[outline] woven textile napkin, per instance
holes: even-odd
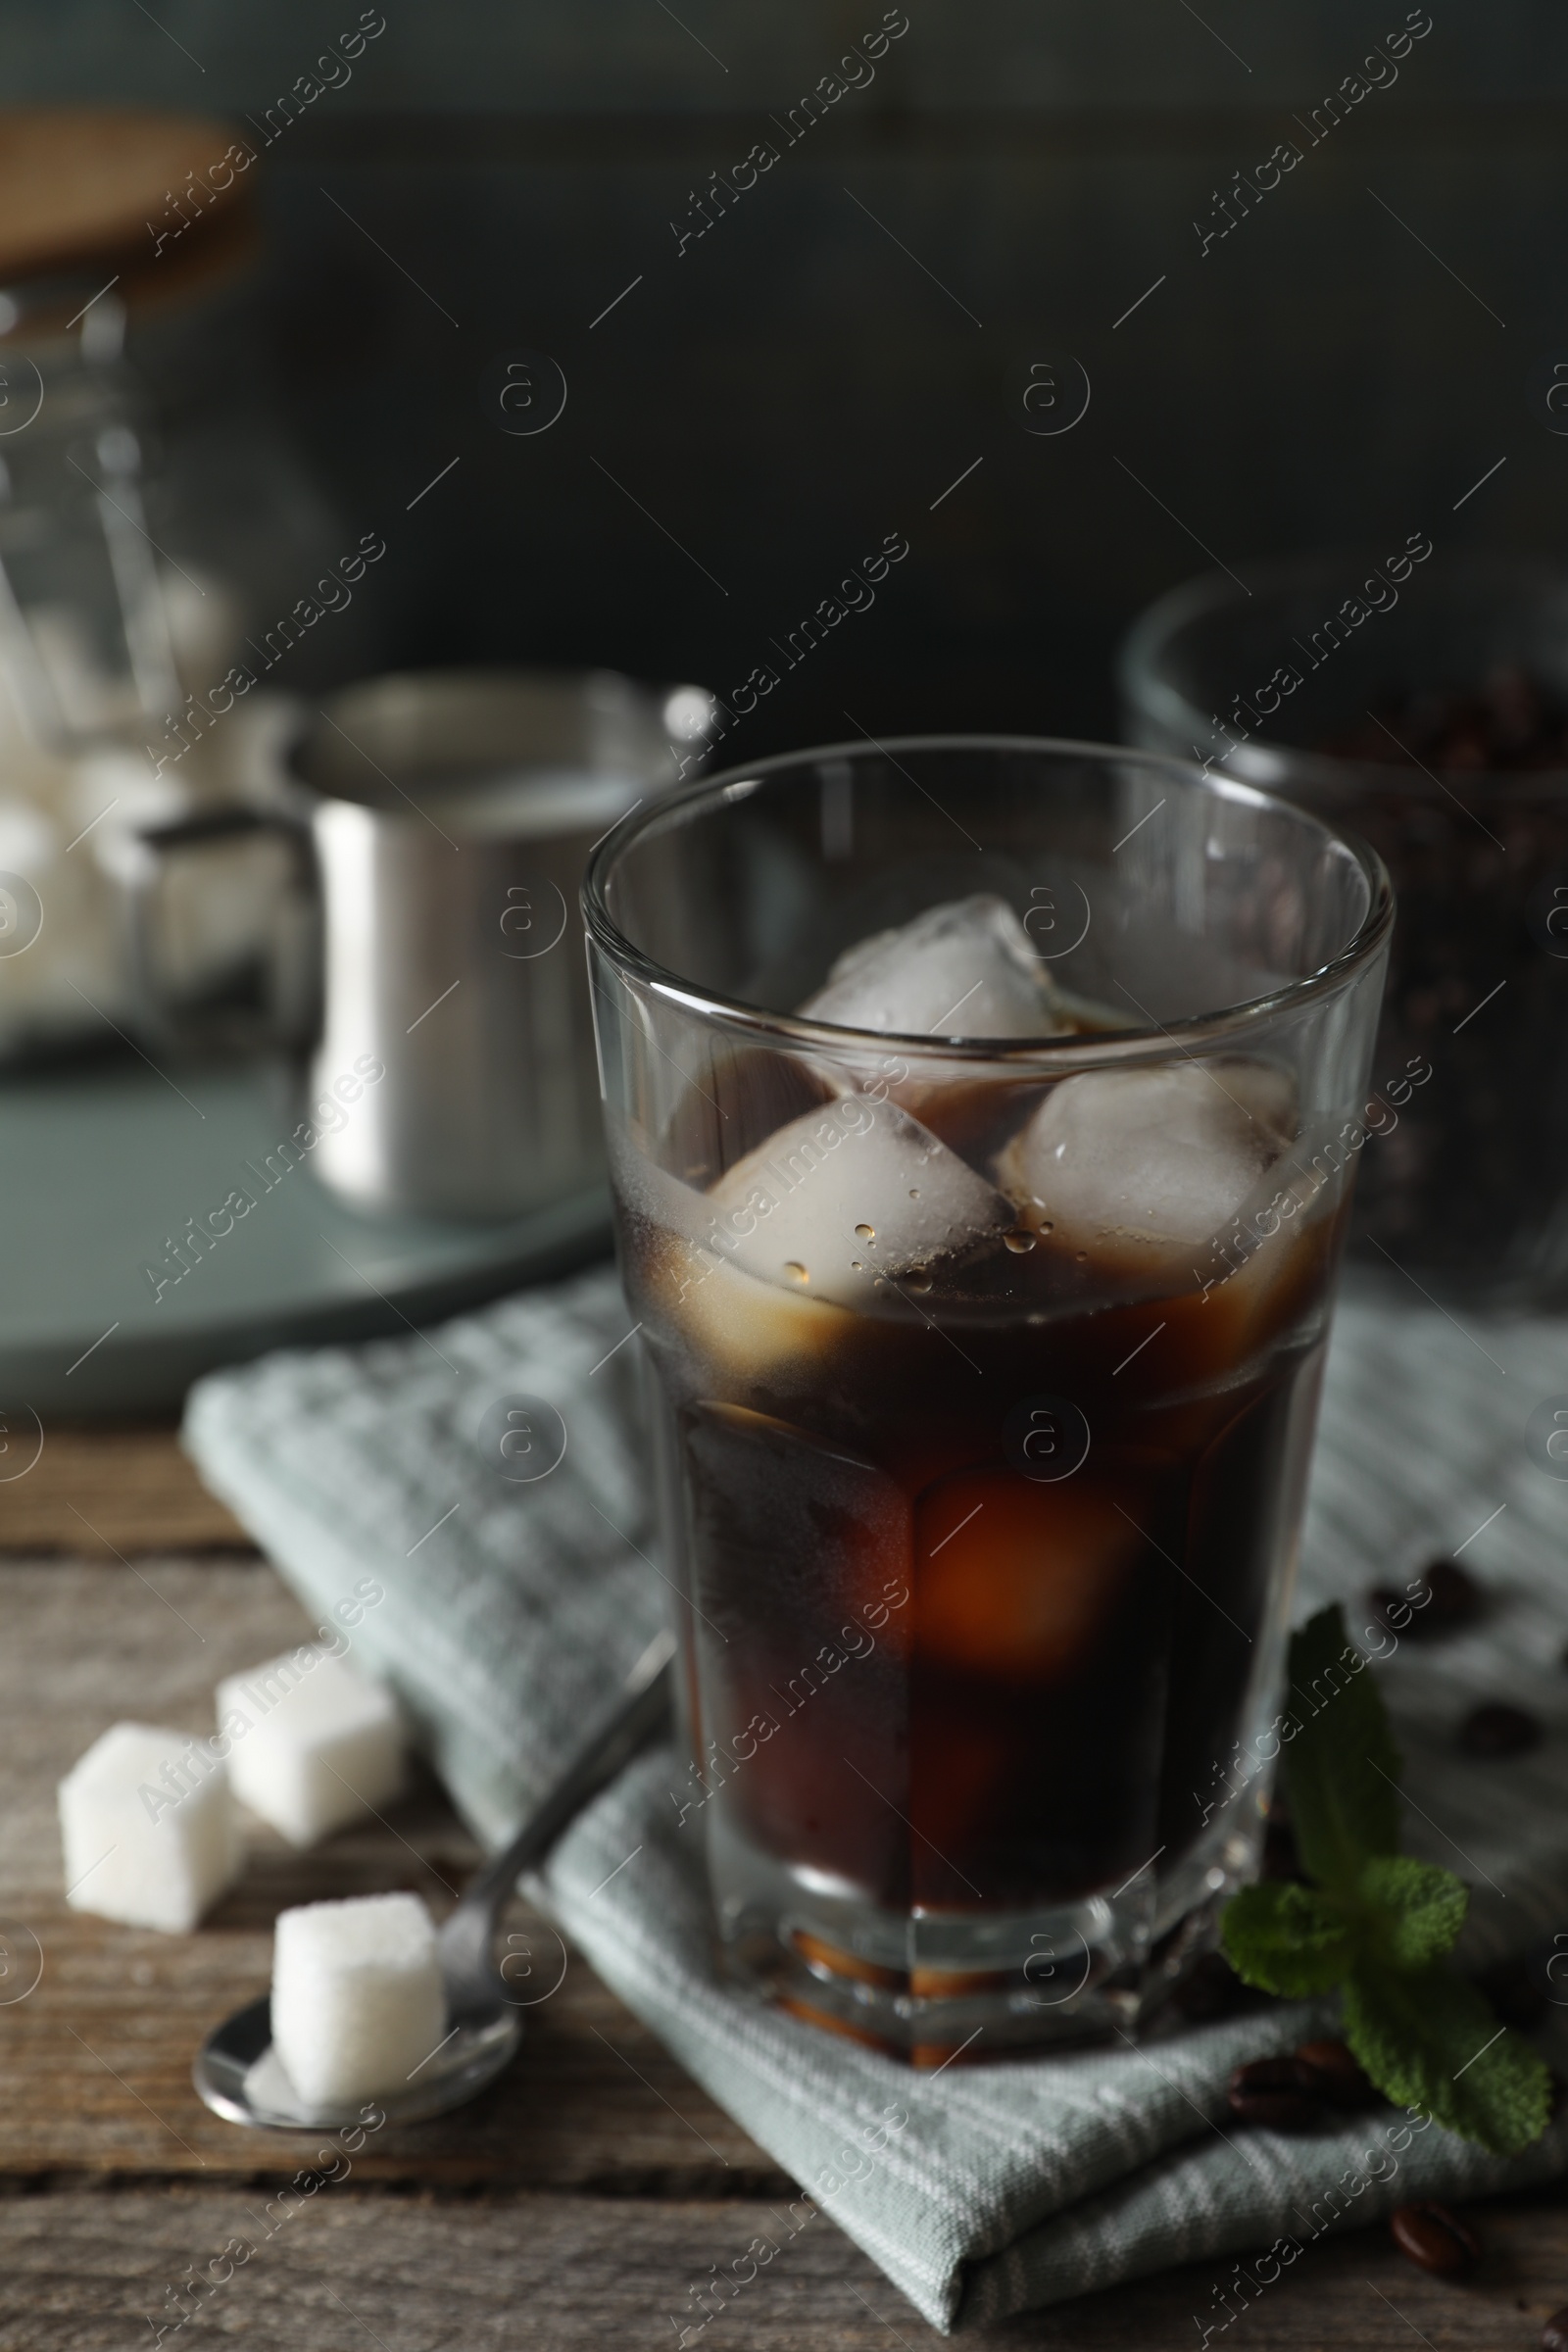
[[[558,1847],[539,1891],[597,1970],[695,2076],[941,2329],[1008,2314],[1197,2258],[1228,2256],[1364,2223],[1416,2194],[1472,2195],[1544,2178],[1568,2165],[1568,2116],[1521,2159],[1496,2161],[1432,2128],[1403,2147],[1394,2115],[1357,2116],[1321,2138],[1234,2131],[1222,2095],[1230,2068],[1323,2029],[1323,2006],[1286,2005],[1132,2044],[922,2074],[772,2011],[716,1976],[710,1953],[694,1814],[677,1828],[684,1775],[664,1750],[649,1752],[579,1820]],[[497,1844],[547,1782],[664,1616],[640,1428],[636,1353],[615,1277],[603,1269],[407,1340],[277,1356],[205,1380],[192,1395],[184,1438],[206,1481],[234,1510],[314,1612],[372,1571],[386,1591],[357,1635],[361,1661],[397,1688],[459,1807],[482,1838]],[[1542,1319],[1484,1320],[1347,1298],[1332,1346],[1297,1612],[1413,1575],[1434,1554],[1459,1548],[1494,1595],[1482,1624],[1438,1645],[1403,1644],[1380,1674],[1407,1764],[1409,1848],[1460,1871],[1477,1889],[1461,1953],[1482,1962],[1568,1924],[1568,1490],[1530,1458],[1525,1430],[1534,1406],[1568,1384],[1568,1332]],[[553,1401],[568,1433],[561,1465],[534,1484],[507,1485],[480,1458],[473,1436],[485,1408],[509,1391]],[[1525,1703],[1550,1727],[1534,1754],[1485,1764],[1459,1758],[1452,1728],[1471,1703],[1489,1695]],[[1554,2012],[1542,2046],[1562,2067],[1568,2035]],[[1223,2324],[1205,2284],[1195,2317]]]

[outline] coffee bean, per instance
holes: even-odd
[[[1484,1592],[1474,1579],[1454,1561],[1440,1557],[1426,1564],[1411,1592],[1391,1587],[1376,1587],[1371,1595],[1372,1606],[1387,1630],[1409,1639],[1427,1639],[1456,1632],[1475,1622],[1484,1609]]]
[[[1380,715],[1369,711],[1320,748],[1343,758],[1392,766],[1396,761],[1444,770],[1515,771],[1562,767],[1568,714],[1558,694],[1514,663],[1494,665],[1484,678],[1438,690],[1427,687],[1406,690],[1384,704]]]
[[[1428,1563],[1419,1580],[1432,1595],[1421,1615],[1437,1630],[1452,1630],[1473,1622],[1483,1613],[1484,1595],[1481,1588],[1469,1573],[1452,1560],[1438,1558]]]
[[[1459,1726],[1458,1742],[1463,1752],[1476,1758],[1494,1759],[1513,1756],[1536,1748],[1544,1735],[1539,1720],[1524,1710],[1503,1702],[1487,1702],[1475,1708]]]
[[[1539,2340],[1543,2352],[1568,2352],[1568,2308],[1564,2308],[1551,2316],[1543,2327]]]
[[[1334,2107],[1354,2111],[1376,2103],[1379,2095],[1346,2043],[1337,2039],[1319,2039],[1301,2045],[1295,2054],[1295,2062],[1305,2086]]]
[[[1326,2105],[1294,2056],[1283,2055],[1244,2064],[1231,2073],[1226,2097],[1232,2113],[1243,2123],[1291,2133],[1313,2130],[1325,2120]]]
[[[1445,2205],[1431,2200],[1399,2206],[1391,2216],[1390,2227],[1396,2245],[1414,2264],[1435,2275],[1455,2278],[1468,2274],[1480,2259],[1482,2245],[1468,2222]]]

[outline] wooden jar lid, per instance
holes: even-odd
[[[118,274],[128,298],[185,293],[245,256],[254,239],[250,191],[256,166],[240,171],[222,165],[237,134],[227,125],[212,119],[132,109],[83,106],[0,109],[0,288],[24,287],[39,280],[103,281]]]

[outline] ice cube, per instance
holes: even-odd
[[[952,1038],[1021,1038],[1067,1033],[1075,1026],[1016,914],[1001,897],[979,894],[931,907],[906,924],[866,937],[838,956],[823,987],[798,1007],[802,1017],[875,1032]]]
[[[710,1218],[705,1243],[712,1252],[766,1284],[839,1306],[862,1306],[870,1302],[879,1278],[892,1280],[1005,1230],[1016,1220],[1006,1200],[894,1102],[848,1094],[790,1122],[728,1170],[705,1197]]]
[[[741,1396],[760,1380],[792,1387],[810,1380],[836,1335],[850,1327],[846,1311],[809,1298],[804,1292],[793,1296],[739,1270],[708,1250],[667,1235],[651,1263],[652,1283],[665,1312],[683,1334],[699,1359],[703,1384],[720,1396],[729,1389]]]
[[[424,1903],[416,1895],[402,1892],[318,1903],[284,1910],[276,1920],[270,2015],[274,2052],[296,2093],[307,2107],[335,2107],[399,2092],[442,2041],[447,2027],[435,1931]]]
[[[1138,1528],[1107,1490],[1086,1477],[1035,1484],[1007,1468],[959,1471],[925,1491],[918,1502],[915,1540],[917,1592],[916,1650],[935,1664],[1011,1684],[1054,1683],[1074,1673],[1118,1604],[1144,1545]],[[1124,1476],[1121,1491],[1137,1498]]]
[[[997,1161],[999,1177],[1019,1206],[1020,1220],[1053,1232],[1057,1246],[1085,1252],[1102,1267],[1124,1272],[1167,1269],[1221,1232],[1263,1172],[1284,1149],[1294,1128],[1294,1089],[1288,1075],[1263,1063],[1227,1059],[1078,1074],[1057,1083]]]
[[[210,1745],[174,1731],[122,1722],[101,1735],[58,1785],[67,1902],[73,1907],[128,1925],[188,1934],[237,1874],[243,1861],[239,1826],[227,1771]]]
[[[230,1740],[230,1774],[236,1796],[300,1849],[399,1795],[405,1776],[405,1732],[392,1696],[324,1645],[307,1645],[220,1683],[217,1697],[220,1728]]]
[[[844,1313],[795,1292],[772,1288],[742,1272],[705,1239],[714,1219],[710,1196],[657,1165],[610,1120],[606,1128],[617,1202],[634,1239],[630,1253],[661,1324],[678,1333],[696,1356],[700,1381],[714,1394],[743,1393],[765,1372],[808,1378],[836,1328],[847,1323]]]

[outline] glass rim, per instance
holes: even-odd
[[[949,733],[871,739],[812,747],[701,776],[621,818],[597,844],[584,873],[579,900],[589,940],[615,964],[662,1000],[749,1038],[828,1055],[897,1050],[932,1062],[1011,1063],[1073,1069],[1108,1059],[1161,1059],[1187,1054],[1193,1045],[1220,1041],[1342,991],[1385,945],[1395,920],[1394,891],[1382,858],[1359,836],[1271,791],[1166,754],[1075,739],[996,734]],[[646,838],[687,821],[691,811],[739,802],[771,776],[824,762],[938,751],[999,752],[1116,762],[1178,778],[1218,799],[1279,813],[1348,852],[1367,883],[1369,909],[1351,939],[1328,962],[1265,995],[1181,1020],[1054,1038],[952,1039],[855,1028],[773,1011],[700,986],[653,959],[627,938],[609,911],[606,889],[621,856]]]
[[[1190,627],[1231,612],[1256,612],[1304,585],[1332,581],[1376,560],[1368,542],[1253,560],[1248,567],[1255,590],[1240,591],[1230,575],[1216,569],[1196,573],[1165,590],[1141,611],[1122,638],[1115,659],[1114,681],[1126,713],[1199,741],[1215,723],[1165,667],[1171,649]],[[1440,774],[1394,760],[1345,756],[1293,743],[1261,726],[1215,756],[1214,766],[1285,798],[1291,781],[1329,800],[1429,798],[1428,785],[1446,791]],[[1568,567],[1554,558],[1523,552],[1472,549],[1435,555],[1429,570],[1401,587],[1434,603],[1446,591],[1488,585],[1542,591],[1568,589]],[[1481,783],[1494,801],[1557,804],[1568,797],[1568,757],[1559,765],[1524,770],[1489,767],[1459,772],[1471,787]]]

